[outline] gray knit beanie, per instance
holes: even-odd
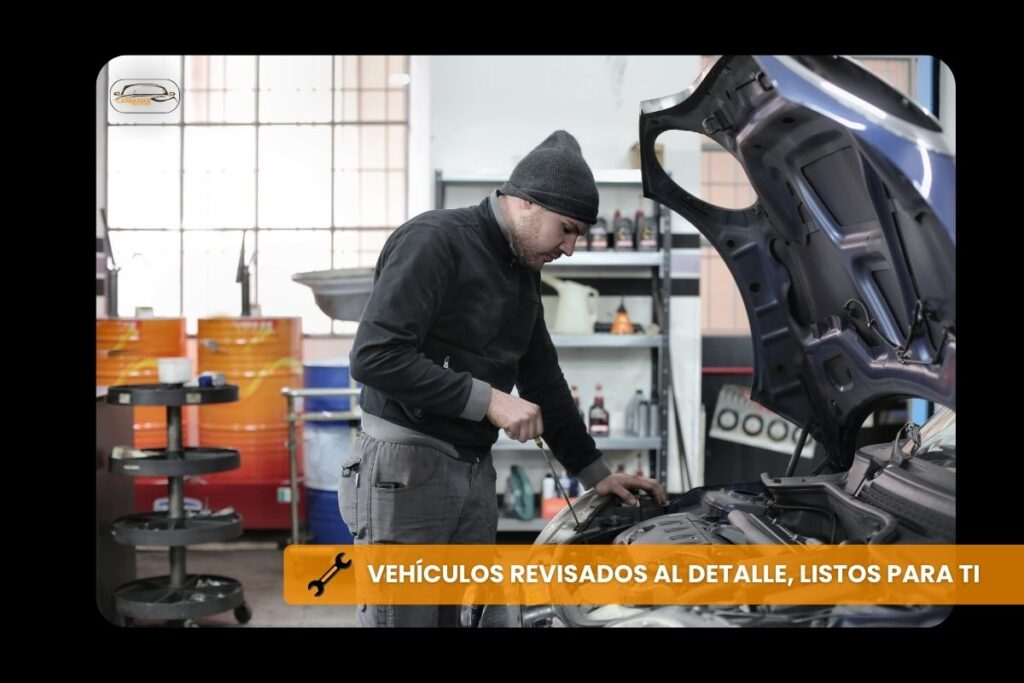
[[[591,170],[582,156],[580,147],[575,138],[564,130],[557,130],[533,150],[516,165],[509,179],[500,189],[501,193],[525,199],[556,213],[576,219],[591,225],[597,222],[599,195]]]

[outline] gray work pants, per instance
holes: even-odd
[[[342,518],[351,530],[356,544],[494,544],[496,536],[497,514],[495,472],[490,453],[478,462],[460,460],[444,450],[421,444],[404,444],[378,440],[361,431],[357,437],[351,458],[344,463],[339,488],[339,502]],[[456,605],[357,605],[357,625],[367,627],[456,626],[461,607]]]

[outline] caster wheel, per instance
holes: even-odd
[[[234,615],[239,624],[245,624],[249,622],[252,616],[252,609],[245,603],[242,604],[234,609]]]

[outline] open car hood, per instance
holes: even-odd
[[[714,63],[685,92],[641,103],[640,134],[644,193],[689,220],[720,253],[738,284],[747,311],[754,348],[753,399],[809,430],[841,467],[851,461],[856,433],[867,414],[886,398],[918,396],[956,409],[955,162],[933,117],[852,60],[840,57],[772,57],[726,56]],[[755,205],[732,211],[708,204],[677,186],[655,158],[654,145],[660,134],[670,130],[693,131],[711,137],[739,161],[758,197]]]

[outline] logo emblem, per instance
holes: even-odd
[[[131,113],[156,114],[172,112],[177,108],[180,100],[180,89],[174,81],[167,79],[122,79],[115,82],[111,88],[110,95],[111,104],[116,111],[123,113]]]

